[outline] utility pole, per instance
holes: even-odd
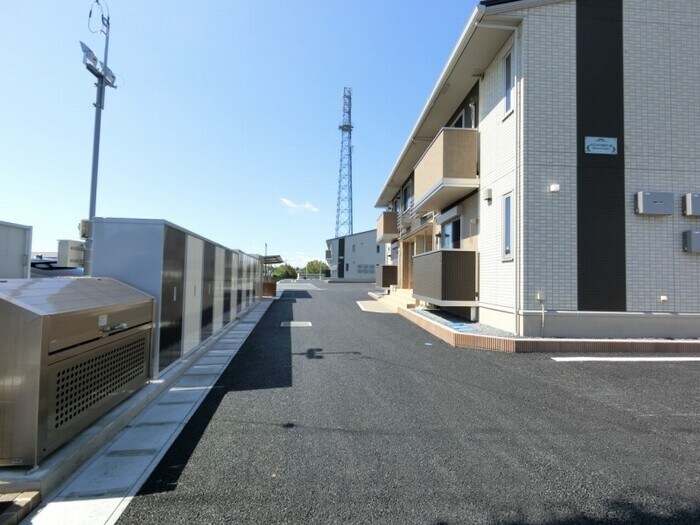
[[[338,184],[337,209],[335,234],[336,238],[353,234],[352,178],[352,146],[351,139],[353,127],[351,121],[352,89],[345,86],[343,94],[343,119],[342,124],[338,127],[341,131],[341,145],[340,164]]]
[[[96,202],[101,122],[101,113],[104,108],[105,87],[116,88],[115,76],[107,66],[109,42],[110,24],[109,10],[106,17],[99,0],[95,0],[93,6],[97,5],[100,10],[101,27],[99,31],[105,35],[104,61],[100,63],[94,53],[84,43],[80,42],[83,53],[83,62],[88,70],[97,78],[96,88],[95,117],[93,145],[91,183],[89,214],[84,262],[84,274],[88,276],[92,275],[92,259],[93,225],[96,212]],[[89,19],[91,19],[93,11],[91,7]]]

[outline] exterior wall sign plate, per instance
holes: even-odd
[[[673,194],[668,192],[660,192],[640,191],[635,196],[635,214],[658,215],[673,215]]]
[[[592,137],[586,136],[585,139],[584,150],[586,154],[613,155],[618,155],[618,139],[613,137]]]

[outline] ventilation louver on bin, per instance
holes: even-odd
[[[148,379],[154,302],[151,297],[113,279],[101,278],[80,278],[76,279],[41,279],[0,281],[0,359],[4,365],[0,370],[0,465],[31,465],[37,463],[145,384]]]

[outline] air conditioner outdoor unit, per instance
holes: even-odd
[[[58,266],[67,267],[83,267],[85,247],[85,243],[81,241],[65,240],[58,240],[58,249],[57,262]]]

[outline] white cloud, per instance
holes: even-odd
[[[286,206],[291,209],[296,209],[298,206],[290,200],[285,198],[279,198],[280,202]]]
[[[314,206],[310,203],[308,201],[303,204],[296,203],[289,199],[285,198],[279,198],[280,202],[285,206],[292,212],[301,211],[307,211],[312,213],[316,213],[320,210]]]
[[[302,207],[306,210],[315,213],[319,211],[319,209],[315,207],[311,204],[308,202],[306,202]]]

